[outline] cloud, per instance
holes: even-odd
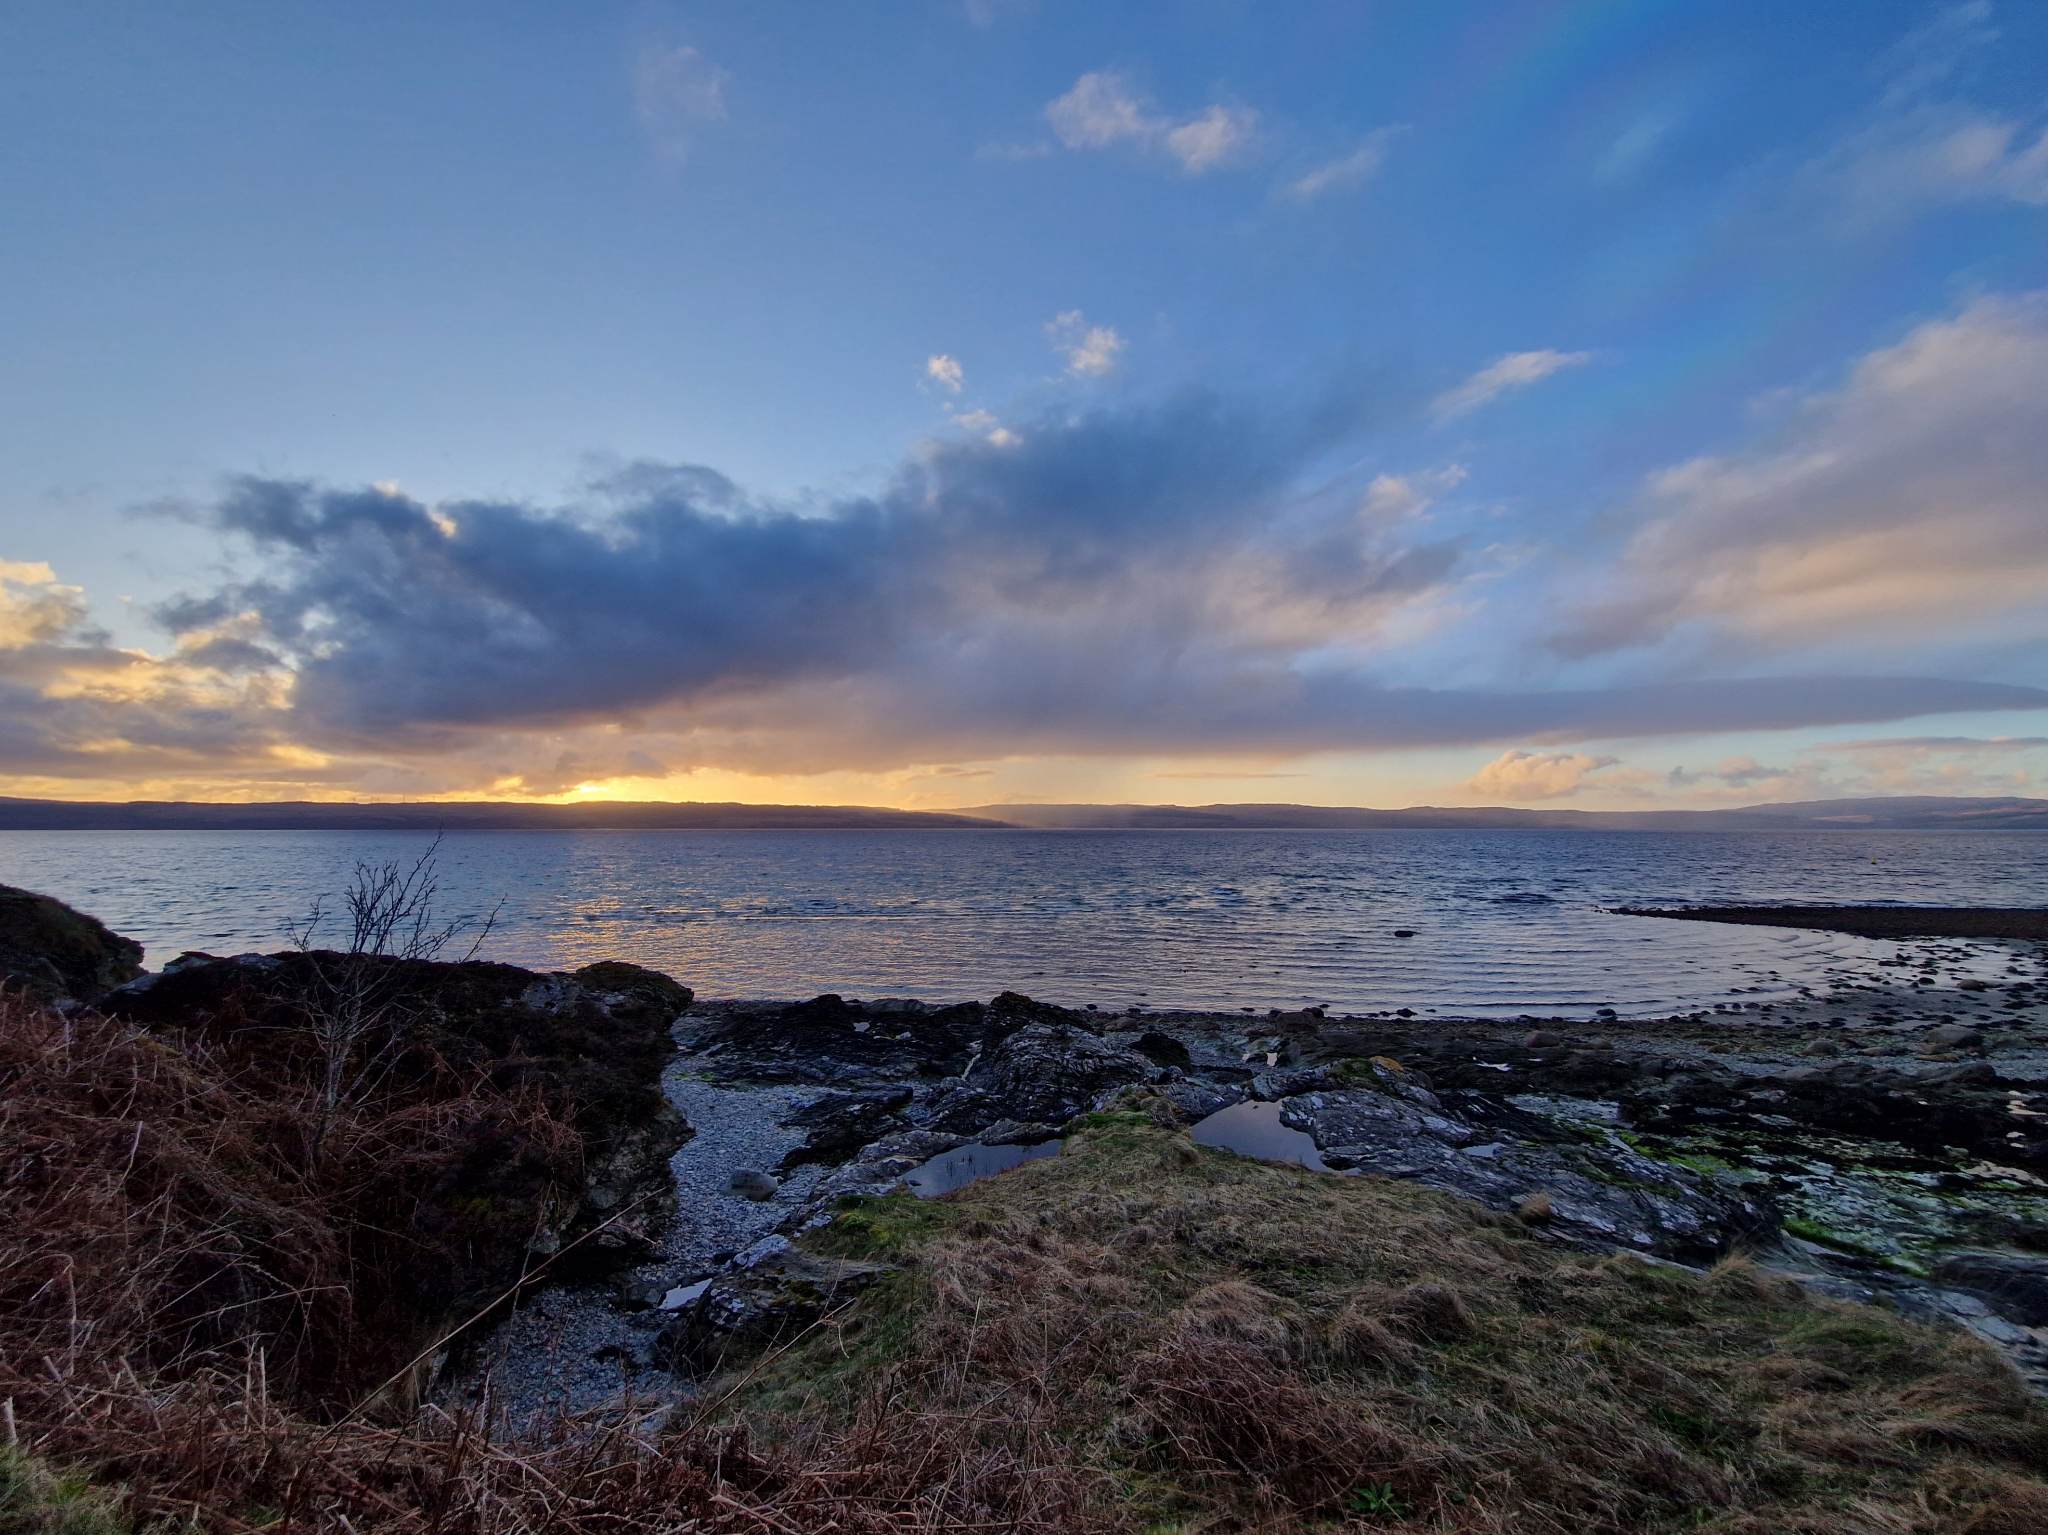
[[[1746,789],[1756,785],[1793,779],[1797,770],[1789,767],[1765,765],[1747,756],[1727,758],[1712,768],[1694,771],[1681,766],[1673,768],[1666,777],[1672,787],[1686,787],[1706,783]]]
[[[1952,736],[1915,736],[1867,739],[1823,743],[1809,749],[1818,752],[1903,752],[1979,754],[2020,752],[2048,748],[2048,737],[2030,736],[2007,736],[1984,738]]]
[[[1255,139],[1259,115],[1249,109],[1211,105],[1195,116],[1167,130],[1164,136],[1165,148],[1187,174],[1195,175],[1236,162]]]
[[[1741,451],[1682,462],[1651,476],[1635,508],[1636,527],[1612,567],[1598,572],[1574,600],[1555,642],[1564,655],[1584,656],[1655,644],[1689,626],[1754,652],[1823,645],[1916,649],[1936,635],[1951,642],[1976,636],[2031,642],[2048,636],[2048,495],[2048,296],[1981,297],[1951,317],[1930,321],[1856,361],[1838,388],[1813,398],[1778,402],[1763,441]]]
[[[1083,73],[1068,91],[1047,105],[1044,116],[1059,143],[1070,150],[1098,151],[1124,145],[1173,159],[1187,175],[1199,175],[1240,161],[1256,142],[1260,115],[1248,108],[1214,103],[1187,117],[1178,119],[1161,113],[1135,91],[1124,76],[1111,70]]]
[[[714,65],[694,47],[659,43],[646,45],[637,54],[633,75],[634,104],[641,127],[658,153],[675,162],[686,160],[703,125],[726,119],[725,89],[730,79],[729,72]]]
[[[980,436],[989,444],[999,447],[1013,446],[1022,440],[1019,435],[1003,425],[993,413],[984,408],[952,413],[950,420],[962,430]]]
[[[2010,201],[2035,207],[2048,205],[2048,122],[2038,114],[2032,120],[1987,110],[1945,91],[1970,62],[1988,52],[1999,36],[1990,4],[1979,2],[1946,7],[1896,45],[1882,62],[1882,91],[1876,102],[1844,130],[1835,143],[1806,166],[1796,186],[1803,212],[1817,197],[1832,202],[1851,222],[1869,224],[1902,217],[1939,204],[1976,201]]]
[[[1512,748],[1484,766],[1463,787],[1477,796],[1521,802],[1569,797],[1585,789],[1596,775],[1619,765],[1620,758],[1573,753],[1540,753]]]
[[[1046,324],[1045,330],[1055,350],[1064,357],[1067,372],[1075,377],[1100,378],[1114,371],[1127,342],[1114,327],[1090,325],[1080,310],[1070,310],[1060,314]]]
[[[964,370],[956,359],[946,354],[936,354],[928,357],[925,366],[926,378],[957,395],[964,386]]]
[[[0,560],[0,651],[24,649],[58,637],[84,624],[86,612],[83,589],[58,583],[54,572],[48,563]]]
[[[1583,365],[1593,359],[1589,351],[1568,352],[1546,349],[1505,354],[1452,389],[1438,396],[1430,409],[1441,420],[1460,416],[1489,404],[1502,395],[1527,388],[1566,369]]]
[[[1375,176],[1384,164],[1392,140],[1406,129],[1404,124],[1378,129],[1354,150],[1318,165],[1287,183],[1282,190],[1282,195],[1297,202],[1311,202],[1333,192],[1357,187]]]
[[[398,490],[245,477],[190,514],[233,574],[159,607],[170,642],[151,653],[113,649],[45,566],[9,566],[6,648],[0,648],[0,769],[10,786],[227,784],[237,793],[308,783],[364,793],[533,792],[596,778],[716,768],[764,774],[882,769],[1044,755],[1186,757],[1208,770],[1240,757],[1260,770],[1315,752],[1482,745],[1567,756],[1569,741],[1892,721],[1950,711],[2048,707],[2048,690],[1921,676],[1664,677],[1624,686],[1515,682],[1420,688],[1399,683],[1409,628],[1489,575],[1488,556],[1435,524],[1429,502],[1459,484],[1462,469],[1357,470],[1360,400],[1344,390],[1260,407],[1200,393],[1108,410],[1053,406],[998,443],[976,429],[924,446],[870,494],[781,506],[702,466],[637,463],[603,476],[569,504],[419,499]]]

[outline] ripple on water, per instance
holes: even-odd
[[[2027,905],[2048,903],[2048,840],[1995,833],[1625,833],[1405,831],[1360,832],[620,832],[454,833],[441,847],[442,894],[451,914],[481,914],[506,897],[488,957],[550,969],[621,957],[670,971],[708,996],[911,996],[953,1001],[1015,987],[1070,1005],[1261,1008],[1318,1003],[1359,1014],[1408,1007],[1452,1015],[1587,1014],[1601,1005],[1645,1017],[1867,976],[1907,946],[1832,934],[1616,917],[1601,907],[1679,901],[1869,901]],[[315,896],[344,887],[354,861],[416,855],[421,837],[391,832],[64,833],[0,833],[0,882],[49,891],[144,941],[153,966],[192,946],[227,952],[274,947]],[[1946,972],[1997,975],[1997,950],[1980,945],[1943,964]]]

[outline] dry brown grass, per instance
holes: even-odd
[[[479,1077],[434,1071],[329,1115],[317,1158],[307,1131],[318,1110],[316,1066],[262,1035],[260,1052],[237,1052],[220,1037],[147,1032],[87,1013],[68,1017],[0,996],[0,1529],[115,1535],[125,1527],[411,1535],[637,1531],[1062,1532],[1070,1496],[1044,1458],[975,1447],[964,1458],[945,1426],[877,1404],[851,1422],[757,1451],[743,1429],[685,1423],[655,1438],[628,1430],[633,1416],[564,1420],[510,1434],[489,1408],[451,1415],[380,1387],[467,1288],[521,1248],[510,1214],[534,1215],[539,1198],[470,1204],[473,1189],[499,1186],[530,1194],[574,1173],[575,1137],[534,1093],[496,1089]]]
[[[2043,1528],[2045,1418],[1998,1362],[1971,1345],[1858,1309],[1809,1304],[1782,1281],[1737,1262],[1701,1279],[1623,1259],[1575,1258],[1468,1204],[1381,1180],[1327,1178],[1204,1152],[1139,1115],[1103,1116],[1054,1157],[933,1204],[892,1198],[851,1209],[820,1241],[898,1258],[904,1271],[755,1371],[718,1410],[649,1435],[626,1413],[509,1433],[485,1411],[455,1416],[390,1397],[347,1408],[417,1341],[392,1275],[433,1269],[452,1229],[404,1217],[443,1205],[478,1156],[556,1143],[540,1103],[452,1077],[350,1113],[309,1165],[295,1080],[202,1045],[0,1004],[0,1403],[0,1513],[24,1527],[108,1535],[156,1521],[208,1530],[470,1535],[496,1531],[1080,1535],[1126,1531],[1735,1532],[2017,1535]],[[57,1484],[48,1467],[83,1467],[100,1490],[71,1525],[8,1501]]]
[[[1073,1529],[1268,1530],[1403,1528],[1467,1532],[1937,1532],[2048,1528],[2028,1521],[2048,1497],[2048,1414],[1988,1350],[1866,1309],[1812,1302],[1788,1282],[1736,1260],[1703,1277],[1630,1259],[1572,1256],[1469,1204],[1405,1185],[1324,1177],[1209,1152],[1189,1163],[1184,1140],[1136,1115],[1101,1116],[1062,1153],[929,1206],[888,1199],[848,1212],[826,1241],[904,1260],[905,1276],[798,1351],[751,1393],[756,1408],[811,1427],[883,1394],[902,1412],[950,1424],[984,1451],[1026,1461],[1052,1448],[1074,1494]]]

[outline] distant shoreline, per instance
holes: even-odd
[[[944,811],[901,810],[877,807],[602,801],[560,805],[471,801],[366,803],[284,802],[68,801],[0,798],[0,830],[402,831],[531,830],[1213,830],[1570,829],[1623,831],[1959,830],[2048,831],[2048,799],[1902,796],[1762,805],[1726,809],[1617,811],[1423,806],[1394,809],[1277,804],[1156,805],[994,804]]]

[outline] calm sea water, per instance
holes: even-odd
[[[1316,1003],[1359,1012],[1406,1006],[1451,1015],[1618,1012],[1641,1015],[1765,995],[1870,969],[1900,946],[1829,934],[1622,918],[1602,906],[1690,901],[1881,902],[2048,905],[2048,836],[1984,833],[1630,833],[1533,830],[1501,832],[1409,830],[1345,832],[482,832],[449,835],[439,852],[445,912],[477,914],[504,903],[484,956],[544,968],[622,957],[666,970],[710,996],[796,997],[829,990],[860,997],[985,998],[1006,987],[1071,1004],[1268,1008]],[[224,953],[279,947],[284,924],[345,884],[354,861],[417,857],[422,834],[339,832],[0,832],[0,881],[57,895],[145,942],[153,966],[188,948]]]

